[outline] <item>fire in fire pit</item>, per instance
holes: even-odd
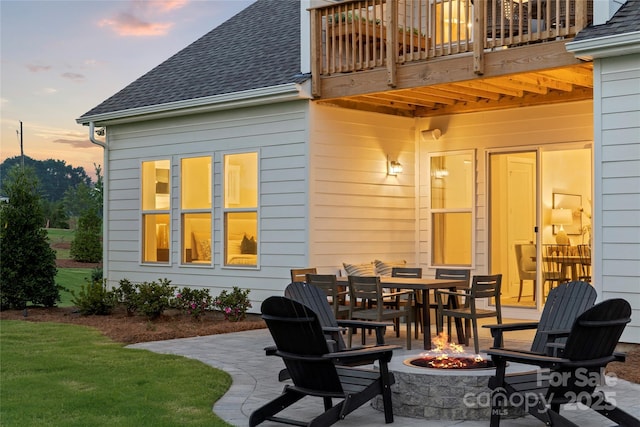
[[[484,358],[478,354],[473,354],[465,353],[462,346],[448,342],[448,338],[446,334],[441,334],[432,341],[435,348],[430,351],[422,353],[418,356],[404,362],[412,366],[436,369],[479,369],[494,368],[493,362]]]

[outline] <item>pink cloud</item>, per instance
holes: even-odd
[[[158,36],[167,34],[169,29],[175,24],[171,23],[153,23],[142,21],[132,14],[124,12],[119,14],[115,19],[104,19],[98,24],[103,27],[108,27],[114,30],[119,36]]]
[[[99,26],[111,28],[116,34],[123,36],[159,36],[166,35],[175,24],[172,22],[161,22],[157,20],[158,15],[163,15],[183,7],[188,3],[188,0],[134,0],[130,5],[129,11],[121,12],[114,17],[104,19],[99,22]]]
[[[27,69],[32,72],[36,72],[47,71],[51,69],[52,67],[48,65],[46,66],[43,65],[27,64]]]

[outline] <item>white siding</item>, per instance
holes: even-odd
[[[594,150],[596,199],[594,216],[596,220],[594,238],[594,249],[602,255],[594,259],[593,274],[595,283],[600,283],[601,299],[624,298],[630,302],[633,310],[632,321],[625,330],[621,341],[640,343],[640,55],[636,54],[594,61],[594,74],[595,144]]]
[[[105,268],[110,285],[117,285],[119,280],[126,278],[134,282],[149,281],[167,278],[176,286],[209,287],[212,297],[231,287],[250,288],[254,311],[259,310],[261,301],[270,295],[281,294],[287,283],[290,267],[298,256],[304,259],[306,248],[306,154],[308,114],[306,101],[302,101],[182,117],[108,127],[108,170],[105,174],[109,211],[106,227],[109,250]],[[260,264],[258,269],[225,268],[221,266],[221,155],[226,151],[259,151],[260,179]],[[214,241],[212,245],[214,265],[210,267],[180,265],[179,211],[177,207],[179,187],[177,179],[179,160],[182,156],[214,155]],[[171,265],[140,265],[140,162],[159,158],[172,158],[172,246]]]
[[[309,264],[324,272],[337,273],[343,262],[354,263],[373,262],[376,258],[384,261],[403,260],[414,265],[416,249],[415,239],[416,221],[415,198],[415,132],[413,119],[322,106],[314,104],[312,108],[311,131],[309,210],[310,227]],[[403,165],[403,173],[396,176],[387,176],[387,156]]]

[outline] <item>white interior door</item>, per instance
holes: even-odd
[[[513,153],[495,153],[490,155],[491,221],[491,273],[503,273],[502,298],[503,305],[511,305],[531,307],[535,307],[535,302],[533,296],[533,285],[530,281],[525,283],[523,287],[523,295],[519,303],[517,299],[520,288],[520,283],[515,252],[515,243],[535,243],[536,205],[536,153],[532,151]]]

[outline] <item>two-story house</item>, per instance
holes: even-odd
[[[344,263],[370,265],[375,260],[419,266],[430,276],[436,267],[469,268],[475,274],[502,273],[504,316],[537,319],[550,284],[544,281],[544,254],[547,243],[568,243],[567,251],[578,258],[578,247],[590,249],[588,273],[600,299],[624,297],[638,314],[640,307],[640,0],[619,1],[595,0],[410,0],[300,1],[259,0],[80,117],[77,122],[89,126],[91,140],[104,147],[105,219],[104,275],[112,285],[125,278],[136,282],[168,277],[175,286],[210,287],[212,296],[233,286],[250,289],[254,307],[270,295],[283,293],[291,268],[313,266],[325,273],[344,273]],[[536,280],[519,281],[516,245],[533,245],[532,267]],[[640,316],[635,315],[622,340],[640,343]],[[570,274],[577,277],[583,265],[576,262]],[[96,137],[97,128],[104,128],[106,138]]]

